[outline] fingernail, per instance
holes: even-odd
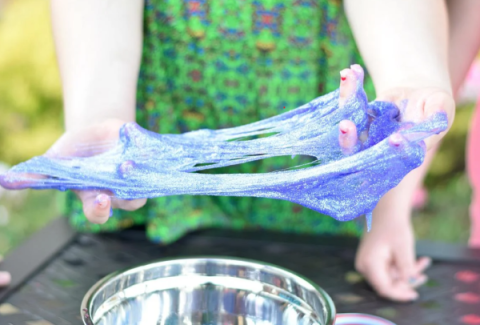
[[[414,285],[417,281],[417,278],[415,277],[409,277],[408,282],[410,285]]]
[[[350,66],[351,70],[352,70],[358,74],[362,73],[363,71],[363,70],[360,65],[356,64]]]
[[[341,80],[344,81],[345,81],[347,76],[348,70],[346,69],[341,71],[340,72]]]
[[[108,196],[104,194],[99,194],[96,198],[94,203],[99,206],[104,207],[107,205],[108,200]]]
[[[401,135],[397,133],[393,133],[395,134],[390,135],[389,140],[390,145],[397,147],[399,147],[402,142],[403,139]]]
[[[0,272],[0,284],[3,285],[9,284],[11,281],[11,277],[10,273],[6,272]]]

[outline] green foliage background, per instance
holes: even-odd
[[[35,155],[41,154],[62,134],[62,123],[61,88],[49,19],[49,4],[47,0],[18,0],[9,2],[0,20],[0,160],[10,164],[14,164],[28,159]]]
[[[10,0],[4,12],[0,12],[0,160],[9,164],[15,164],[45,152],[62,133],[63,126],[61,92],[61,85],[56,61],[49,14],[49,0]],[[418,238],[462,242],[466,242],[469,228],[468,213],[470,190],[464,171],[465,140],[473,105],[467,107],[459,108],[454,126],[447,136],[441,149],[434,161],[426,181],[430,194],[430,201],[424,210],[415,213],[414,224]],[[0,199],[0,205],[6,206],[10,213],[9,223],[0,227],[0,253],[4,253],[15,247],[26,237],[37,230],[59,214],[59,204],[63,199],[63,193],[51,191],[25,191],[26,199],[21,205],[6,197]]]
[[[56,60],[50,21],[48,0],[10,0],[0,13],[0,161],[12,165],[45,152],[63,132],[61,85]],[[59,202],[62,202],[63,193],[48,191],[21,191],[20,195],[24,200],[15,199],[13,195],[5,195],[0,198],[0,205],[6,207],[9,213],[8,223],[0,225],[0,254],[7,252],[18,245],[25,239],[59,214]]]

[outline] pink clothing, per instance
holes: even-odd
[[[469,244],[471,246],[480,248],[480,97],[479,97],[475,111],[473,115],[472,122],[467,143],[467,148],[466,167],[472,188],[472,199],[470,207],[471,229]]]

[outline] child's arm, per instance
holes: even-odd
[[[447,2],[450,24],[450,31],[449,58],[450,70],[452,82],[453,93],[457,93],[463,82],[474,59],[480,48],[480,1],[476,0],[448,0]]]
[[[395,101],[400,104],[404,99],[409,101],[402,114],[402,119],[417,121],[427,118],[439,110],[446,111],[451,124],[453,120],[455,107],[452,92],[448,66],[448,17],[446,3],[441,0],[345,0],[345,7],[355,37],[366,64],[367,68],[373,79],[379,99]],[[413,171],[395,188],[382,198],[373,214],[373,230],[363,236],[356,260],[357,269],[362,272],[379,294],[390,299],[403,301],[415,299],[419,294],[414,291],[414,287],[427,279],[423,273],[429,259],[415,259],[415,243],[410,218],[410,208],[412,195],[417,180]],[[431,148],[440,137],[432,138],[426,143]]]
[[[431,87],[435,86],[446,90],[450,90],[447,56],[448,42],[448,17],[446,7],[443,0],[425,0],[421,1],[411,0],[364,0],[360,1],[352,0],[345,0],[345,9],[357,43],[370,74],[374,82],[377,93],[381,93],[393,88],[403,86],[406,82],[411,86],[413,78],[417,86]]]
[[[91,155],[99,152],[88,150],[93,147],[100,150],[107,149],[118,137],[120,128],[123,123],[135,120],[137,82],[142,49],[143,0],[52,0],[51,4],[54,35],[63,88],[66,132],[54,145],[47,154],[52,155]],[[103,223],[108,220],[112,207],[127,210],[134,210],[144,205],[146,200],[123,201],[112,198],[109,192],[101,193],[94,191],[76,191],[82,201],[84,213],[91,222]]]
[[[114,118],[129,121],[135,121],[135,99],[142,44],[142,32],[143,0],[52,0],[51,4],[54,35],[63,88],[66,130],[70,131],[97,123],[109,118]]]

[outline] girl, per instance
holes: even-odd
[[[336,0],[257,0],[253,1],[219,0],[98,0],[52,0],[52,17],[63,86],[66,133],[50,150],[50,154],[78,154],[75,149],[77,143],[99,144],[118,137],[118,129],[123,122],[135,121],[145,128],[161,133],[178,133],[201,128],[222,128],[243,124],[278,114],[279,110],[296,108],[306,101],[337,88],[338,71],[355,62],[364,64],[369,71],[365,86],[372,97],[374,88],[378,99],[399,103],[408,100],[402,119],[418,122],[441,110],[446,111],[451,123],[455,114],[447,61],[448,27],[446,6],[442,0],[346,0],[343,4]],[[122,201],[94,191],[77,191],[79,201],[71,194],[67,211],[74,226],[81,231],[113,231],[138,224],[146,224],[147,235],[152,241],[164,244],[171,243],[192,230],[210,227],[241,229],[255,228],[309,234],[332,233],[360,236],[364,226],[355,222],[339,223],[315,212],[285,201],[249,198],[211,197],[166,197],[149,200]],[[413,235],[409,220],[403,213],[375,217],[374,230],[363,237],[356,264],[381,296],[405,302],[418,298],[414,287],[425,281],[424,270],[429,262],[427,258],[415,259]],[[235,172],[264,172],[283,168],[302,162],[276,158],[251,165],[243,165],[228,170]],[[353,77],[352,69],[342,71],[346,90]],[[429,138],[426,145],[431,148],[441,136]],[[404,209],[396,204],[393,209]]]

